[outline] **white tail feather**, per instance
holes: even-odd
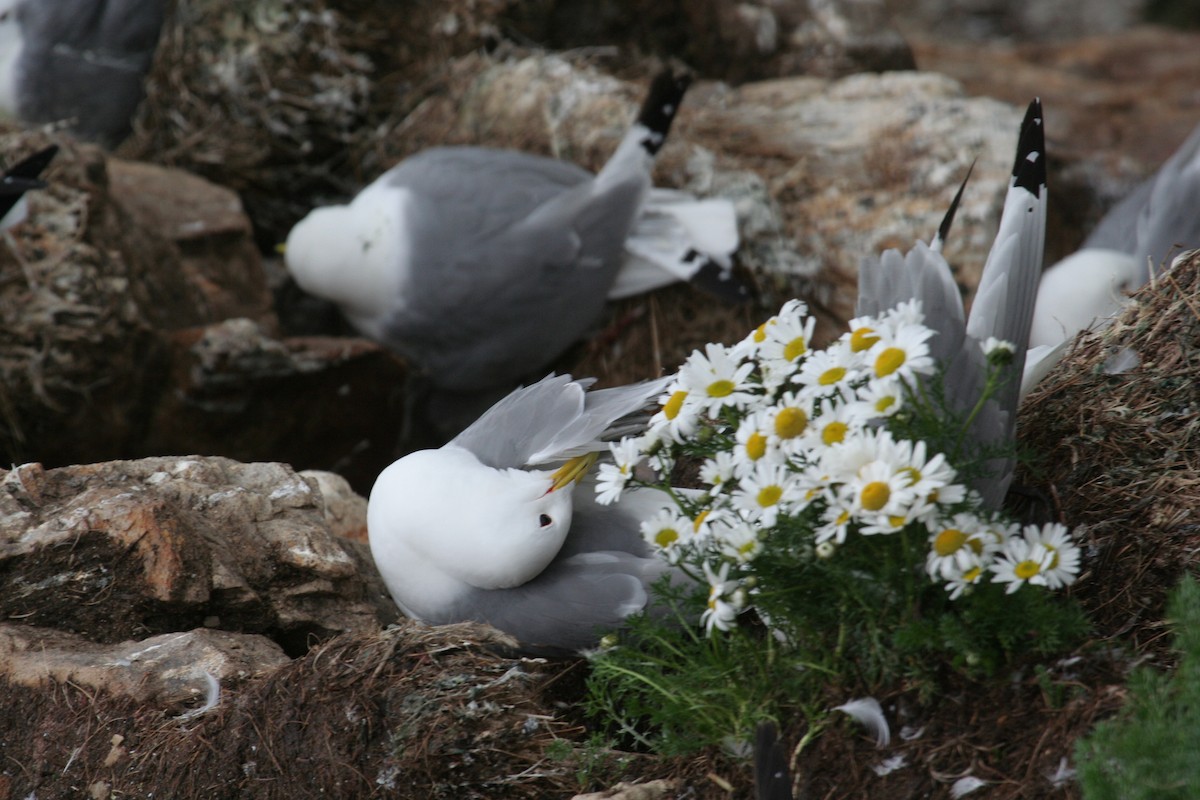
[[[872,697],[851,700],[832,709],[838,711],[842,711],[864,726],[869,732],[875,736],[878,747],[886,747],[890,742],[890,728],[878,701]]]

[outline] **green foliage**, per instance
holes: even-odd
[[[1076,745],[1078,777],[1086,800],[1168,800],[1200,797],[1200,585],[1188,575],[1172,593],[1168,615],[1175,632],[1175,644],[1181,659],[1173,676],[1148,668],[1138,669],[1130,678],[1128,703],[1117,718],[1098,725],[1091,735]]]

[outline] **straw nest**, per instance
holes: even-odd
[[[1038,491],[1052,516],[1073,527],[1085,547],[1085,571],[1075,590],[1091,614],[1102,637],[1127,636],[1139,651],[1160,635],[1165,595],[1185,570],[1196,568],[1200,527],[1200,333],[1200,252],[1192,251],[1135,296],[1123,314],[1103,331],[1082,336],[1061,364],[1025,402],[1019,424],[1022,445],[1036,455],[1022,479]]]

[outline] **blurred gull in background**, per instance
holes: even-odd
[[[284,247],[288,269],[304,291],[334,301],[357,330],[401,353],[440,390],[465,393],[511,388],[522,379],[539,373],[596,323],[607,301],[687,279],[736,295],[742,290],[731,274],[731,257],[739,242],[733,204],[652,189],[651,171],[690,79],[669,69],[656,77],[637,119],[603,169],[595,175],[563,161],[510,151],[477,147],[438,147],[407,158],[357,195],[350,204],[316,209],[293,228]]]
[[[65,122],[74,135],[112,148],[129,135],[131,118],[144,95],[143,80],[152,63],[166,12],[167,0],[0,0],[0,111],[27,123]]]

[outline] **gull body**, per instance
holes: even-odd
[[[368,510],[369,541],[375,562],[396,604],[409,616],[435,625],[468,620],[488,623],[516,637],[529,652],[568,653],[596,645],[602,631],[616,628],[628,615],[647,608],[650,585],[670,568],[647,547],[638,530],[645,500],[613,507],[596,505],[590,486],[562,478],[562,472],[537,467],[603,448],[600,437],[614,432],[614,424],[661,393],[669,379],[587,393],[587,384],[559,375],[510,393],[446,446],[406,455],[383,471],[372,490]]]
[[[76,135],[112,148],[129,134],[131,118],[144,95],[143,80],[152,63],[166,12],[167,0],[0,0],[0,109],[20,120],[36,123],[65,121]]]
[[[734,286],[726,278],[738,237],[732,204],[652,189],[650,172],[687,85],[687,79],[668,71],[656,78],[638,118],[602,170],[594,175],[572,164],[523,153],[479,147],[442,147],[415,154],[387,172],[347,204],[316,209],[291,230],[285,248],[287,267],[302,290],[333,301],[360,331],[399,352],[440,390],[466,393],[510,386],[539,371],[587,332],[601,314],[606,300],[686,279],[711,279],[717,286]]]
[[[976,405],[985,382],[988,368],[982,345],[991,337],[1014,345],[1014,359],[1005,369],[1007,382],[976,414],[969,433],[980,446],[1011,441],[1015,430],[1015,420],[1043,257],[1046,207],[1046,177],[1041,103],[1035,100],[1029,107],[1021,126],[1013,170],[999,227],[987,259],[969,316],[965,314],[959,291],[947,262],[938,250],[921,242],[905,255],[896,250],[885,251],[881,257],[864,259],[859,272],[858,315],[876,315],[905,301],[921,300],[926,324],[938,333],[930,341],[930,354],[945,367],[943,390],[949,407],[964,414]],[[1013,460],[996,458],[988,465],[989,473],[974,484],[987,506],[999,508],[1012,477]],[[934,244],[945,238],[945,223]]]

